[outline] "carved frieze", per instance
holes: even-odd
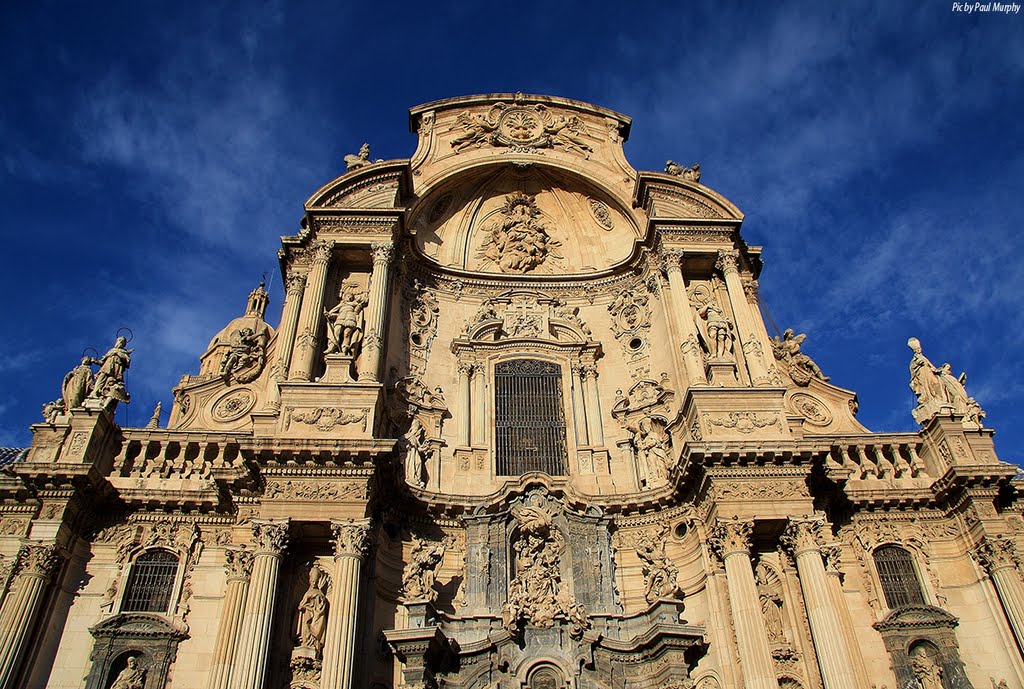
[[[781,418],[776,412],[734,411],[733,412],[713,414],[709,412],[704,413],[705,426],[709,428],[716,427],[724,429],[734,430],[742,434],[750,434],[759,429],[774,425],[778,425],[780,431],[783,430]]]
[[[363,482],[329,482],[286,480],[272,480],[267,482],[264,497],[268,499],[279,499],[309,501],[351,500],[362,500],[367,498],[367,485]]]
[[[360,424],[360,430],[365,431],[368,414],[368,409],[348,409],[331,407],[301,408],[288,407],[285,411],[285,425],[284,430],[289,430],[293,423],[300,423],[314,427],[323,432],[329,432],[337,426]]]
[[[588,134],[585,126],[577,116],[556,115],[543,104],[523,105],[516,103],[511,105],[498,102],[487,111],[475,113],[467,110],[460,113],[450,130],[461,129],[463,133],[450,140],[450,146],[458,153],[470,148],[479,148],[487,145],[506,148],[514,153],[540,153],[542,149],[560,149],[587,157],[593,148],[582,138]]]

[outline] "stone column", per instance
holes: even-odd
[[[384,331],[390,280],[390,267],[394,254],[394,245],[390,242],[382,242],[371,245],[373,263],[365,321],[365,330],[363,340],[362,364],[360,368],[358,378],[362,381],[378,381],[385,333]]]
[[[274,408],[280,407],[280,391],[278,385],[287,379],[294,346],[303,291],[306,281],[306,275],[296,273],[288,276],[286,280],[285,298],[281,321],[276,332],[275,357],[275,362],[271,370],[273,383],[268,390],[268,405]]]
[[[738,265],[739,252],[735,250],[719,250],[716,266],[723,274],[729,299],[736,322],[737,345],[742,348],[752,382],[757,386],[771,386],[772,382],[769,374],[763,346],[756,333],[759,327],[750,311],[739,274]]]
[[[762,359],[765,365],[770,383],[781,387],[783,383],[776,364],[771,339],[764,324],[759,305],[759,282],[751,277],[749,280],[740,280],[747,300],[748,310],[753,328],[754,339],[761,344],[761,350],[764,354]],[[749,347],[756,349],[755,344]]]
[[[472,408],[471,389],[471,377],[473,365],[468,363],[459,363],[458,368],[459,400],[460,412],[458,421],[459,447],[471,447],[471,412]]]
[[[1013,542],[1007,538],[986,536],[974,552],[975,557],[985,568],[990,576],[1019,647],[1024,650],[1024,582],[1021,574],[1022,560]]]
[[[846,601],[842,586],[841,560],[842,556],[842,546],[837,543],[822,546],[821,550],[829,583],[833,604],[838,613],[843,630],[845,643],[853,664],[853,669],[857,687],[865,687],[870,685],[868,674],[863,655],[857,640],[853,635],[854,626],[853,619]]]
[[[586,400],[586,412],[588,432],[591,445],[597,447],[604,445],[603,428],[597,382],[597,369],[595,364],[581,366],[580,375],[584,388]]]
[[[577,446],[586,446],[590,444],[586,416],[586,405],[584,401],[583,381],[586,367],[581,364],[574,364],[571,371],[571,378],[573,405],[573,416]]]
[[[55,546],[32,543],[24,543],[18,553],[14,576],[0,612],[0,689],[13,689],[18,669],[26,644],[35,624],[46,585],[59,564],[60,559]]]
[[[319,241],[311,247],[313,259],[308,278],[306,282],[302,300],[298,325],[298,335],[294,342],[296,351],[291,358],[288,380],[307,381],[311,380],[314,362],[318,351],[319,336],[324,320],[323,307],[326,278],[334,246],[334,241]]]
[[[673,344],[673,358],[678,361],[678,356],[682,356],[684,369],[688,380],[692,384],[707,384],[707,379],[702,355],[698,342],[697,329],[693,319],[693,314],[681,269],[683,254],[682,250],[666,250],[664,254],[663,266],[667,274],[670,288],[670,312],[667,319],[671,330],[676,330],[677,324],[682,332],[674,334],[679,340]]]
[[[795,559],[812,638],[825,689],[856,689],[858,685],[851,655],[846,644],[842,626],[830,590],[819,541],[819,533],[824,526],[823,520],[819,518],[791,520],[783,539],[783,544],[791,550]]]
[[[711,539],[711,545],[723,562],[725,568],[732,616],[740,659],[740,667],[746,689],[779,689],[775,673],[749,552],[753,522],[734,520],[719,520]]]
[[[207,685],[209,689],[229,689],[231,670],[241,630],[253,557],[252,552],[238,548],[228,548],[225,552],[226,589],[220,622],[214,648],[210,677]]]
[[[231,680],[232,689],[263,689],[268,654],[271,629],[274,616],[276,592],[281,558],[288,539],[288,521],[253,520],[252,527],[254,545],[250,580],[247,594],[242,627],[243,632],[236,651]]]
[[[473,405],[471,417],[472,423],[472,447],[481,447],[486,444],[485,411],[486,404],[484,378],[485,374],[485,368],[483,364],[474,364],[472,371],[472,395]]]
[[[320,689],[352,689],[361,565],[368,549],[369,520],[350,520],[331,520],[331,526],[335,541],[335,570],[333,575],[327,626],[325,638]]]

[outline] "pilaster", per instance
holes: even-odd
[[[394,254],[394,245],[390,242],[381,242],[372,244],[373,266],[370,278],[370,291],[365,322],[366,326],[363,341],[363,356],[358,378],[364,381],[378,381],[385,330],[384,326],[390,285],[390,267]]]
[[[331,601],[324,646],[324,658],[320,689],[348,689],[352,688],[361,566],[369,545],[369,520],[331,520],[335,552],[335,570],[332,582]]]

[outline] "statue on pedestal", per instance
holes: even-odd
[[[315,563],[309,572],[309,587],[299,604],[296,634],[298,646],[313,649],[318,656],[322,653],[328,612],[328,600],[321,588],[322,570]]]
[[[118,401],[126,403],[130,401],[130,394],[125,390],[124,379],[125,371],[130,367],[131,357],[134,350],[126,348],[127,340],[124,336],[118,336],[113,346],[99,361],[93,361],[101,366],[96,374],[94,385],[89,398],[103,400],[103,406],[111,410]]]
[[[698,309],[698,315],[707,322],[707,347],[710,360],[729,360],[731,355],[734,337],[732,331],[734,325],[726,318],[724,313],[712,299]]]
[[[92,390],[93,373],[90,365],[102,363],[100,361],[88,356],[83,356],[81,363],[66,374],[62,384],[62,394],[65,412],[73,408],[81,406],[83,401],[87,398]]]
[[[964,424],[975,428],[981,427],[985,412],[974,398],[969,396],[964,385],[968,377],[963,373],[958,377],[954,376],[951,364],[945,363],[940,367],[936,367],[923,355],[921,345],[917,338],[909,338],[908,345],[914,354],[910,363],[910,386],[916,396],[918,404],[913,411],[913,416],[918,423],[923,424],[944,409],[949,412],[964,416]]]
[[[405,449],[405,478],[409,484],[421,488],[425,486],[424,474],[427,451],[426,432],[419,419],[414,417],[408,431],[404,434],[403,438]]]
[[[632,432],[632,442],[638,462],[647,475],[648,488],[655,481],[665,481],[668,477],[671,464],[671,457],[669,447],[669,437],[662,426],[648,417],[643,419],[635,426],[628,426],[627,430]]]
[[[340,300],[336,306],[329,311],[324,312],[328,325],[327,331],[328,345],[325,354],[339,354],[353,357],[357,356],[363,336],[363,311],[368,303],[365,292],[360,291],[357,285],[347,283],[342,286],[339,294]]]

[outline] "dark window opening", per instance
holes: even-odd
[[[924,605],[925,603],[920,584],[913,563],[911,554],[905,549],[895,546],[883,546],[874,551],[874,556],[887,606],[891,609],[914,605]]]
[[[122,607],[122,612],[157,612],[166,613],[177,574],[178,556],[166,550],[156,550],[140,555],[132,566]]]
[[[533,471],[556,475],[566,475],[566,429],[561,386],[561,367],[556,364],[535,360],[516,360],[497,364],[495,371],[496,417],[496,451],[497,475],[516,476]]]

